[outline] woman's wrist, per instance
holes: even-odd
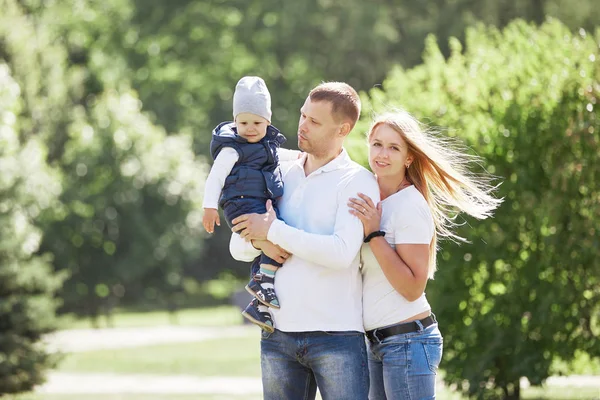
[[[368,243],[372,239],[376,237],[384,237],[386,232],[379,230],[377,231],[372,232],[365,237],[363,241],[364,243]]]

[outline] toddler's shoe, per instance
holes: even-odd
[[[273,333],[274,331],[273,323],[272,318],[266,306],[262,305],[255,297],[242,313],[243,317],[247,319],[253,323],[259,326],[264,330],[269,333]]]
[[[274,289],[274,278],[257,272],[246,286],[245,289],[263,304],[268,307],[279,309],[280,305]]]

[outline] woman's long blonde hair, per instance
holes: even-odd
[[[467,154],[466,148],[454,140],[440,136],[438,132],[425,126],[404,110],[396,110],[376,117],[367,135],[369,140],[373,131],[381,125],[386,125],[398,132],[407,144],[409,153],[414,159],[407,170],[406,177],[424,197],[428,204],[434,220],[435,230],[430,247],[429,270],[428,276],[432,279],[436,269],[437,235],[459,241],[467,241],[451,230],[460,224],[455,223],[456,212],[464,212],[478,219],[484,219],[493,215],[493,212],[504,200],[493,197],[491,193],[496,187],[491,184],[492,176],[488,174],[476,174],[468,168],[473,164],[481,164],[481,158]]]

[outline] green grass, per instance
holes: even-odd
[[[238,325],[242,323],[242,319],[239,308],[232,306],[219,306],[218,307],[191,309],[184,309],[175,313],[175,321],[172,320],[168,312],[164,311],[137,312],[119,311],[114,314],[112,318],[113,326],[118,328],[125,327],[146,327],[161,326],[175,324],[181,326],[225,326]],[[71,314],[64,315],[59,318],[59,325],[60,329],[71,329],[92,328],[91,321],[85,318],[78,318]],[[106,320],[100,317],[99,322],[100,327],[107,327]]]
[[[66,356],[57,369],[62,372],[93,373],[99,372],[171,375],[182,374],[200,376],[260,376],[260,337],[258,329],[250,335],[245,337],[202,341],[203,342],[191,343],[156,345],[147,347],[96,351],[80,353],[73,353]]]
[[[142,373],[163,375],[186,374],[202,377],[211,376],[260,376],[259,340],[258,335],[194,343],[153,346],[143,348],[88,352],[69,355],[59,367],[60,372],[133,373]],[[600,399],[600,388],[556,387],[530,387],[522,391],[522,398],[526,400],[579,400]],[[437,399],[442,400],[466,400],[460,394],[453,392],[448,387],[440,387]],[[43,397],[21,398],[15,400],[75,400],[75,397]],[[106,395],[95,397],[85,395],[85,399],[100,400],[116,400],[121,398],[115,395]],[[160,396],[143,396],[138,398],[162,400]],[[217,399],[226,397],[209,397],[195,396],[199,399]],[[168,398],[186,400],[186,396]],[[135,396],[127,399],[138,400]]]
[[[260,377],[260,342],[258,330],[243,337],[203,341],[195,343],[179,343],[113,350],[93,351],[66,355],[57,369],[62,372],[85,373],[115,373],[126,374],[133,373],[167,375],[186,374],[200,377],[217,376],[239,376]],[[4,397],[8,400],[155,400],[182,400],[261,399],[260,395],[243,396],[225,395],[201,395],[98,394],[27,394],[18,396]],[[177,313],[178,326],[228,326],[240,324],[242,320],[238,309],[231,305],[211,308],[183,310]],[[558,387],[530,387],[522,391],[522,399],[527,400],[581,400],[600,399],[600,388]],[[162,311],[152,312],[117,312],[113,319],[114,327],[151,327],[171,324],[169,313]],[[579,355],[571,365],[575,365],[577,373],[589,373],[594,374],[598,372],[598,363],[583,356]],[[66,316],[61,319],[61,326],[66,329],[90,327],[89,321]],[[460,394],[453,392],[448,387],[439,387],[437,400],[466,400]],[[557,370],[564,372],[576,370],[569,365],[557,363]]]
[[[527,400],[585,400],[600,399],[600,387],[596,388],[566,387],[531,387],[521,391],[523,392],[522,399]]]
[[[172,395],[134,394],[70,394],[27,394],[23,395],[6,397],[6,400],[238,400],[258,400],[262,399],[262,395],[249,395],[237,396],[229,394],[225,395],[208,395],[192,394],[186,395],[176,394]]]
[[[229,394],[223,395],[206,395],[194,394],[184,395],[178,394],[174,395],[132,394],[73,394],[69,395],[65,394],[25,394],[23,395],[6,397],[6,400],[118,400],[234,400],[238,399],[251,400],[258,400],[262,398],[260,394],[237,396]],[[600,398],[600,389],[562,388],[544,389],[536,388],[529,388],[523,391],[522,400],[588,400]],[[451,392],[446,388],[441,388],[438,392],[436,398],[439,400],[467,400],[458,394]]]

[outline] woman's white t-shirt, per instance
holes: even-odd
[[[366,331],[394,324],[431,309],[424,292],[418,300],[410,302],[394,289],[385,276],[368,243],[362,246],[361,251],[363,287],[363,323]],[[435,229],[433,218],[427,202],[420,192],[412,185],[382,200],[382,209],[381,230],[386,233],[385,239],[394,249],[396,244],[431,244]]]

